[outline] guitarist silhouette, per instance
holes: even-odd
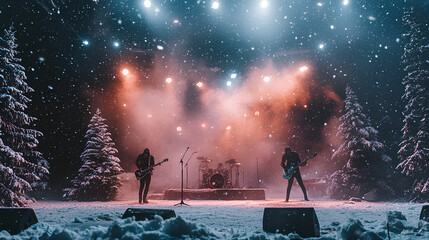
[[[137,167],[141,170],[151,169],[154,164],[154,158],[150,153],[149,149],[147,148],[145,149],[144,149],[143,153],[138,156],[135,163]],[[146,174],[144,177],[140,179],[139,197],[139,201],[140,205],[142,202],[142,198],[143,188],[144,190],[143,199],[143,203],[148,203],[147,199],[147,195],[148,193],[151,180],[152,170],[150,170],[150,174]]]
[[[289,201],[290,193],[294,179],[295,178],[296,178],[302,190],[304,195],[304,200],[309,201],[305,187],[303,183],[299,168],[299,163],[300,165],[301,161],[297,153],[292,151],[290,147],[286,147],[285,149],[285,153],[282,157],[281,165],[286,172],[288,172],[288,169],[291,169],[291,167],[294,167],[294,171],[291,176],[288,180],[287,194],[286,198],[286,202],[288,202]]]

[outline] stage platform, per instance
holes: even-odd
[[[184,189],[184,194],[182,198],[192,200],[265,200],[265,189],[257,188],[247,189],[243,189],[234,188],[230,189]],[[181,189],[169,189],[164,191],[163,200],[181,200]]]

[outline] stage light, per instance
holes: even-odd
[[[83,43],[83,45],[88,46],[89,45],[89,41],[85,40],[81,43]]]
[[[175,129],[179,132],[183,131],[181,130],[183,129],[179,126]]]
[[[231,126],[229,124],[226,128],[226,130],[230,130],[231,128]]]
[[[166,82],[169,83],[173,82],[172,81],[172,78],[168,77],[167,79],[166,77]]]
[[[303,66],[298,69],[302,72],[304,72],[308,70],[308,67],[307,66]]]
[[[178,19],[174,19],[173,22],[175,24],[179,24],[180,23]]]
[[[264,82],[268,83],[271,79],[271,77],[267,76],[266,75],[263,79]]]
[[[343,5],[348,5],[349,4],[349,0],[344,0],[343,3]]]
[[[149,8],[153,5],[152,4],[150,0],[145,0],[143,4],[144,4],[144,7]]]
[[[233,85],[232,84],[232,82],[231,81],[227,81],[226,85],[229,86]]]
[[[260,4],[262,8],[267,8],[268,6],[268,1],[267,0],[263,0],[263,2],[262,0]]]
[[[122,73],[125,77],[126,76],[130,73],[128,69],[126,68],[125,67],[122,71]]]
[[[237,76],[237,74],[236,73],[232,73],[230,76],[231,79],[235,79]]]
[[[125,107],[128,105],[125,103],[122,105]]]
[[[307,106],[306,104],[302,106],[306,109],[308,108],[308,105]]]
[[[334,25],[330,25],[330,29],[334,29]]]
[[[119,42],[115,41],[113,44],[114,47],[118,48],[120,46]]]
[[[199,82],[195,85],[200,88],[203,86],[203,83],[201,82]]]
[[[260,114],[260,112],[259,111],[255,111],[255,116],[259,116]]]
[[[157,45],[157,49],[159,50],[163,50],[165,48],[163,46],[159,45]]]
[[[202,122],[201,127],[205,128],[207,126],[205,125],[207,124],[203,123]]]
[[[318,1],[317,6],[322,7],[323,5],[323,3],[319,2]]]
[[[218,9],[220,5],[218,1],[214,1],[212,4],[211,8],[216,9]]]
[[[324,44],[319,44],[319,49],[323,49],[324,48]]]

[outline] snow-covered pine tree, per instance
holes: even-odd
[[[377,130],[372,127],[369,119],[363,112],[363,107],[359,104],[357,96],[349,86],[346,89],[346,98],[344,103],[343,114],[340,118],[340,124],[337,135],[343,137],[343,143],[334,153],[332,157],[333,161],[340,162],[345,166],[331,175],[331,181],[328,191],[331,198],[338,199],[348,199],[351,197],[362,197],[374,188],[391,191],[385,182],[386,171],[391,170],[386,166],[390,165],[391,158],[384,154],[384,145],[377,140]]]
[[[404,120],[404,125],[402,129],[402,142],[399,144],[400,150],[398,151],[400,162],[397,167],[404,174],[413,180],[413,184],[410,188],[410,199],[414,201],[427,201],[429,198],[429,102],[429,21],[427,17],[427,8],[422,8],[412,7],[405,12],[403,18],[404,25],[408,28],[408,33],[404,35],[407,39],[402,58],[402,63],[404,66],[405,76],[402,83],[405,87],[405,92],[402,98],[407,103],[403,112]]]
[[[101,113],[99,109],[97,109],[89,124],[85,137],[87,140],[85,148],[83,152],[80,156],[83,164],[79,170],[77,175],[72,182],[73,187],[65,189],[64,198],[85,201],[104,201],[113,200],[116,195],[121,184],[120,182],[119,175],[123,170],[120,166],[120,160],[114,156],[117,152],[108,130],[108,126],[104,123],[105,119],[101,117]]]
[[[3,176],[2,181],[11,181],[17,183],[16,185],[10,185],[11,182],[2,182],[5,191],[10,193],[1,195],[7,198],[1,200],[2,204],[6,204],[12,206],[21,206],[25,205],[25,199],[28,199],[26,192],[33,189],[29,186],[38,182],[49,173],[47,169],[48,165],[46,160],[42,156],[35,148],[38,144],[37,137],[41,136],[40,132],[36,130],[27,128],[35,119],[29,116],[24,112],[27,108],[27,103],[32,101],[24,95],[34,90],[26,84],[25,68],[19,64],[20,59],[15,56],[17,47],[15,33],[11,26],[0,39],[0,128],[3,153],[0,160],[0,163],[3,167]],[[14,192],[15,196],[10,191]]]

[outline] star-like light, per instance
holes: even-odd
[[[231,79],[235,79],[237,76],[237,74],[235,73],[233,73],[230,75]]]
[[[226,85],[229,86],[233,85],[232,84],[232,82],[231,81],[227,81]]]
[[[271,79],[271,77],[267,76],[266,75],[263,79],[264,82],[268,83]]]
[[[181,130],[183,129],[179,126],[175,129],[179,132],[183,131]]]
[[[231,128],[231,126],[229,124],[226,128],[226,130],[230,130]]]
[[[299,71],[304,72],[308,70],[308,67],[307,66],[303,66],[299,68]]]
[[[125,67],[122,71],[122,73],[125,77],[126,76],[129,74],[129,70],[126,68]]]
[[[159,45],[157,45],[157,49],[159,50],[163,50],[165,48],[163,46]]]
[[[323,49],[325,45],[323,44],[319,44],[319,49]]]
[[[172,81],[172,79],[173,78],[170,77],[166,78],[166,82],[169,83],[173,82]]]
[[[349,0],[344,0],[343,3],[343,5],[348,5],[349,4]]]
[[[88,46],[89,45],[89,41],[85,40],[81,43],[83,43],[83,45]]]
[[[113,43],[114,48],[115,46],[117,49],[120,45],[120,43],[116,41]]]
[[[267,0],[263,0],[263,2],[262,0],[260,4],[262,8],[267,8],[268,6],[268,1]]]
[[[211,8],[214,9],[218,9],[220,5],[221,4],[217,1],[214,1],[212,4]]]
[[[146,0],[143,2],[144,6],[144,7],[149,8],[153,5],[152,4],[150,0]]]
[[[200,88],[203,86],[203,83],[201,82],[199,82],[195,85]]]
[[[318,1],[317,6],[322,7],[323,5],[323,3],[319,2]]]

